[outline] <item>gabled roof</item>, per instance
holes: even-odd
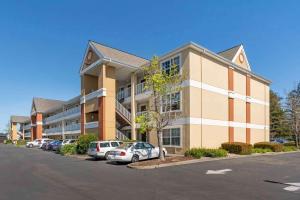
[[[231,61],[232,61],[235,56],[239,50],[242,45],[240,44],[235,46],[220,52],[218,54],[223,57]]]
[[[10,121],[13,123],[22,123],[29,122],[30,121],[30,117],[26,116],[19,116],[13,115],[12,117],[11,115]]]
[[[139,67],[148,62],[148,60],[144,58],[126,52],[115,48],[110,47],[106,45],[102,44],[92,41],[90,41],[91,46],[95,48],[100,55],[98,56],[103,57],[109,59],[132,66]]]
[[[34,111],[40,113],[45,113],[47,110],[62,107],[62,105],[66,102],[59,100],[48,99],[40,98],[33,98],[33,103]]]

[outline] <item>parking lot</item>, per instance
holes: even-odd
[[[1,200],[28,199],[46,199],[65,200],[70,199],[74,200],[81,199],[182,199],[278,199],[300,199],[300,190],[292,191],[283,190],[290,185],[279,184],[281,183],[300,183],[300,177],[299,169],[300,163],[300,153],[295,153],[272,156],[265,156],[208,162],[149,170],[136,170],[127,168],[126,165],[117,165],[107,164],[105,160],[95,161],[83,160],[75,158],[61,156],[51,152],[45,152],[38,149],[32,149],[20,148],[8,145],[0,145],[0,188]],[[222,174],[206,174],[208,170],[221,170],[223,169],[231,169]]]

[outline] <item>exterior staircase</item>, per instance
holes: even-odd
[[[116,114],[117,123],[116,132],[116,139],[121,140],[129,140],[129,138],[121,131],[119,130],[123,127],[127,125],[130,125],[131,127],[131,113],[117,100],[115,100]]]

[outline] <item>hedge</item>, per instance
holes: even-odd
[[[248,144],[240,142],[234,142],[230,143],[224,143],[221,145],[223,149],[227,150],[230,153],[238,154],[243,155],[248,155],[252,153],[252,145],[250,144]]]
[[[266,149],[260,148],[253,148],[252,151],[252,153],[262,153],[273,152],[271,149],[265,148]]]
[[[203,157],[226,157],[227,155],[227,151],[223,149],[213,149],[197,148],[193,148],[191,149],[186,151],[185,154],[186,157],[200,158]]]
[[[260,143],[255,143],[254,146],[254,148],[270,149],[274,152],[279,152],[283,151],[283,146],[282,144],[267,142],[258,142]]]
[[[297,147],[293,146],[283,146],[283,151],[286,152],[293,151],[297,151],[298,150]]]
[[[17,142],[16,140],[16,145],[19,146],[21,146],[26,145],[26,141],[24,140],[18,140]]]
[[[87,134],[85,135],[80,135],[77,142],[77,146],[76,150],[78,154],[85,154],[87,151],[89,147],[90,142],[95,141],[97,141],[98,138],[97,137],[95,134]]]
[[[61,148],[59,149],[59,153],[62,155],[71,155],[76,154],[77,146],[77,144],[68,144],[61,146]]]
[[[13,141],[11,140],[6,140],[5,139],[4,144],[13,144]]]
[[[296,143],[293,141],[285,143],[282,145],[287,146],[296,146]]]

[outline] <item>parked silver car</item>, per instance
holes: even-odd
[[[110,151],[113,150],[118,147],[122,144],[124,143],[120,141],[93,141],[95,142],[91,142],[89,146],[88,153],[89,156],[95,158],[95,159],[100,158],[106,158],[107,160],[107,157]]]
[[[159,156],[159,149],[158,147],[154,147],[153,145],[146,142],[135,142],[133,143],[126,143],[123,145],[111,151],[110,152],[107,158],[111,161],[122,162],[137,162],[141,160],[145,160],[149,159],[158,158]],[[167,153],[167,152],[165,148],[163,148],[163,152],[166,157]]]

